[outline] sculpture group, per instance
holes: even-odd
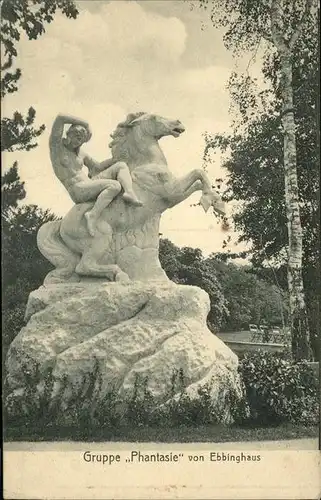
[[[137,280],[144,281],[167,279],[158,259],[159,222],[161,213],[186,199],[195,191],[202,190],[201,204],[206,212],[211,205],[217,212],[224,213],[224,206],[218,194],[213,191],[206,173],[200,169],[195,169],[181,178],[176,178],[169,169],[164,155],[159,145],[159,140],[168,134],[178,138],[185,130],[180,120],[170,120],[157,115],[140,112],[129,114],[124,122],[120,122],[112,135],[111,147],[112,158],[99,163],[81,152],[81,146],[90,139],[91,133],[88,123],[80,119],[59,115],[53,125],[50,138],[50,149],[52,165],[56,175],[68,191],[75,205],[61,221],[48,222],[41,227],[38,234],[38,246],[41,252],[56,268],[46,276],[45,283],[69,282],[78,281],[84,276],[103,278],[113,281]],[[65,125],[70,126],[64,138]],[[86,175],[84,167],[89,168]]]
[[[25,315],[27,323],[12,342],[6,358],[8,394],[7,405],[13,418],[29,413],[32,405],[41,406],[46,397],[46,408],[57,408],[57,422],[67,426],[76,421],[78,411],[73,402],[80,400],[92,410],[114,390],[123,402],[132,396],[138,376],[144,378],[153,395],[154,410],[171,398],[178,397],[183,387],[173,388],[173,375],[180,369],[184,374],[184,389],[191,399],[198,398],[199,390],[210,387],[213,403],[222,421],[232,421],[230,391],[238,397],[241,393],[236,355],[207,328],[206,320],[210,307],[209,296],[197,286],[179,285],[170,281],[161,267],[158,256],[160,216],[165,210],[181,202],[198,189],[202,191],[201,203],[205,211],[212,205],[216,211],[223,213],[224,209],[221,199],[212,189],[210,181],[204,171],[197,169],[178,179],[170,171],[158,141],[167,134],[178,138],[185,130],[181,122],[146,113],[129,114],[125,121],[119,124],[112,136],[111,148],[112,158],[100,163],[81,153],[81,145],[91,138],[88,123],[72,117],[58,116],[53,125],[50,140],[51,161],[54,171],[69,193],[75,204],[63,219],[45,223],[38,232],[38,247],[55,267],[45,278],[44,285],[30,293]],[[87,396],[88,380],[94,381],[94,393]]]

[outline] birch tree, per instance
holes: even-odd
[[[283,155],[285,199],[288,241],[287,254],[287,275],[290,309],[290,323],[292,338],[293,352],[295,359],[309,359],[311,355],[309,337],[309,330],[304,293],[302,270],[302,230],[300,212],[297,165],[295,110],[293,99],[292,70],[293,57],[297,42],[309,28],[309,23],[316,22],[316,6],[314,0],[263,0],[259,1],[241,0],[200,0],[199,5],[210,12],[210,17],[214,26],[227,28],[224,38],[226,47],[233,50],[236,56],[248,51],[258,52],[260,44],[264,43],[266,59],[275,51],[279,64],[279,85],[282,107],[280,118],[283,130]]]
[[[271,35],[273,43],[277,49],[280,58],[281,68],[281,87],[283,108],[282,113],[282,120],[284,136],[284,164],[285,196],[289,245],[288,246],[288,285],[289,289],[291,329],[295,354],[299,358],[309,358],[309,331],[304,294],[302,272],[302,231],[300,213],[298,185],[295,123],[292,78],[292,63],[293,51],[307,17],[312,7],[312,0],[306,0],[302,17],[288,40],[285,34],[285,20],[283,15],[282,2],[278,0],[273,0],[271,6]]]

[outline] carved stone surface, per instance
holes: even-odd
[[[206,319],[209,309],[208,295],[198,287],[179,285],[170,282],[149,284],[133,282],[129,283],[53,285],[42,287],[30,295],[27,310],[29,321],[12,343],[7,362],[10,368],[8,381],[12,390],[11,398],[23,397],[26,386],[26,363],[28,367],[28,377],[32,376],[32,367],[37,365],[41,380],[50,366],[53,370],[56,396],[63,384],[63,380],[68,380],[61,397],[61,404],[68,406],[68,399],[80,390],[88,374],[92,373],[97,362],[102,383],[97,398],[103,398],[113,386],[122,395],[130,394],[134,386],[136,374],[148,377],[148,386],[159,404],[170,393],[172,373],[182,368],[189,395],[196,395],[197,389],[212,380],[213,398],[217,398],[230,388],[240,393],[237,371],[237,358],[227,346],[206,328]]]

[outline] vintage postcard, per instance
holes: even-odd
[[[239,0],[0,0],[2,64],[1,86],[2,202],[3,339],[4,499],[238,499],[320,499],[320,258],[319,11],[315,0],[265,0],[257,3]]]

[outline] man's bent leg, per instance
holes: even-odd
[[[82,181],[72,186],[69,190],[70,194],[72,198],[75,203],[82,203],[86,202],[95,201],[101,192],[106,189],[115,190],[115,184],[119,187],[119,183],[112,180],[102,179],[92,180]]]
[[[117,178],[123,188],[124,192],[123,196],[124,200],[137,206],[142,206],[143,204],[138,198],[133,190],[131,174],[127,165],[122,162],[118,162],[111,168],[116,168]]]
[[[88,211],[85,215],[86,221],[87,219],[87,224],[88,230],[91,236],[94,236],[95,232],[96,223],[101,213],[121,191],[121,187],[119,182],[110,180],[107,185],[99,195],[96,200],[95,204],[92,209]]]
[[[124,200],[134,205],[138,206],[142,206],[143,204],[138,198],[133,190],[131,174],[127,165],[125,162],[118,161],[94,177],[97,179],[114,179],[119,181],[124,191],[123,196]]]

